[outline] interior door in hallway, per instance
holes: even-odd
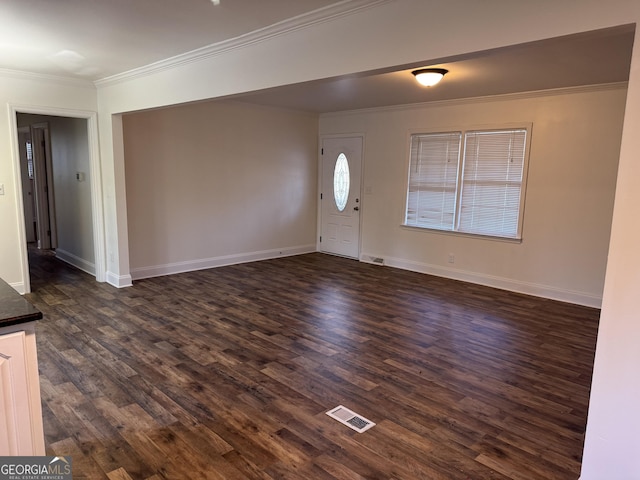
[[[362,147],[363,141],[362,137],[331,137],[322,139],[321,225],[320,242],[320,251],[359,259],[359,246],[361,199]]]
[[[57,249],[57,226],[55,210],[53,175],[53,166],[49,128],[49,123],[31,124],[31,135],[33,150],[34,182],[35,189],[36,225],[38,248],[43,249]]]

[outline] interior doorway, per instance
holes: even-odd
[[[55,249],[57,245],[57,230],[52,156],[48,122],[41,122],[19,127],[18,131],[24,213],[25,231],[27,243],[34,245],[41,249]],[[22,123],[19,118],[18,123]]]
[[[104,234],[100,174],[97,143],[97,119],[95,113],[46,110],[42,111],[12,107],[12,119],[15,132],[14,159],[17,184],[20,188],[19,197],[21,201],[19,213],[23,217],[22,242],[19,253],[22,261],[23,286],[20,293],[29,293],[31,289],[29,266],[28,245],[44,251],[48,250],[58,258],[94,276],[99,281],[105,281]]]

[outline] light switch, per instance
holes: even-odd
[[[0,184],[0,195],[5,195],[5,193],[4,184]]]
[[[83,182],[85,180],[85,176],[84,172],[76,172],[76,180],[79,182]]]

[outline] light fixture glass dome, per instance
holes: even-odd
[[[421,69],[413,71],[412,74],[415,76],[417,81],[421,84],[428,87],[433,86],[440,82],[440,81],[447,72],[448,74],[448,70],[439,68],[429,68],[427,69]]]

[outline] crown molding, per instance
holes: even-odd
[[[341,2],[294,17],[234,38],[203,47],[131,70],[100,79],[93,83],[98,87],[103,87],[150,75],[159,72],[195,62],[226,53],[233,50],[268,40],[272,38],[348,15],[383,4],[392,2],[396,0],[343,0]]]
[[[562,95],[586,93],[601,91],[627,89],[628,87],[628,81],[600,84],[554,88],[550,89],[482,96],[451,99],[398,105],[383,106],[323,113],[318,114],[321,118],[354,115],[366,113],[383,112],[388,111],[388,112],[418,109],[428,107],[467,105],[473,103],[484,103],[511,100],[519,100]]]
[[[81,87],[93,89],[95,90],[96,86],[91,80],[89,80],[73,77],[69,77],[31,72],[16,70],[4,69],[0,68],[0,78],[9,78],[23,81],[26,80],[58,84],[68,86]]]

